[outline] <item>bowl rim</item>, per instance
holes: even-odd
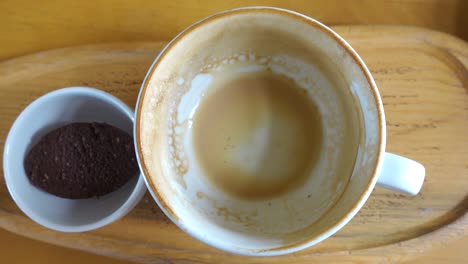
[[[62,96],[74,94],[90,95],[99,99],[106,103],[110,104],[119,109],[125,116],[129,118],[132,123],[134,122],[134,112],[126,104],[116,97],[104,91],[94,88],[79,86],[73,86],[59,89],[47,93],[34,100],[27,107],[22,110],[13,123],[10,129],[5,142],[3,154],[3,168],[4,178],[9,194],[20,209],[24,213],[35,222],[47,228],[58,231],[65,232],[84,232],[99,228],[109,224],[119,219],[128,213],[142,198],[146,191],[145,183],[141,173],[137,176],[139,177],[132,191],[126,201],[110,214],[96,221],[90,223],[79,225],[68,225],[58,224],[45,217],[38,215],[31,209],[30,205],[25,202],[18,193],[13,180],[10,165],[9,151],[13,146],[11,141],[19,126],[24,120],[25,116],[35,108],[50,100],[58,100]],[[65,198],[55,197],[58,199],[63,199]]]

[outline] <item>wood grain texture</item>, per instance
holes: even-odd
[[[135,262],[126,261],[104,256],[62,247],[23,237],[0,228],[0,245],[4,245],[0,249],[1,259],[2,263],[7,263],[24,264],[28,263],[67,264],[135,264]]]
[[[43,50],[81,44],[123,41],[169,40],[186,27],[201,18],[226,9],[245,6],[258,5],[275,6],[294,10],[315,18],[329,25],[375,24],[411,25],[425,27],[454,34],[468,41],[468,0],[462,0],[334,0],[295,0],[291,1],[277,0],[229,0],[225,1],[209,0],[174,0],[166,1],[140,0],[46,1],[22,0],[1,0],[0,5],[0,42],[3,46],[0,50],[0,60]]]
[[[468,232],[468,195],[468,143],[465,138],[468,127],[468,44],[448,35],[415,28],[367,26],[342,27],[334,28],[351,43],[366,62],[373,73],[382,95],[387,116],[388,136],[388,150],[418,160],[426,166],[427,174],[425,185],[420,195],[411,198],[377,188],[361,211],[346,227],[331,238],[312,248],[292,255],[274,258],[248,258],[229,255],[209,247],[193,239],[175,227],[164,215],[148,194],[130,215],[115,223],[96,231],[78,234],[63,234],[44,229],[25,217],[14,204],[7,192],[4,182],[0,180],[0,226],[17,233],[52,243],[97,253],[139,261],[159,263],[218,263],[282,263],[288,261],[300,263],[318,263],[322,262],[345,263],[351,262],[366,263],[389,263],[408,260],[450,241],[466,236]],[[81,85],[99,88],[115,95],[131,106],[135,105],[136,98],[142,78],[163,43],[120,43],[114,44],[85,46],[50,51],[7,61],[0,64],[0,97],[1,103],[0,137],[2,144],[14,119],[25,106],[44,93],[64,86]]]

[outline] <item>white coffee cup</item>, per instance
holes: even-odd
[[[315,20],[295,12],[276,8],[262,7],[247,7],[216,14],[194,24],[174,38],[157,57],[146,77],[141,89],[137,106],[134,133],[138,159],[149,190],[156,201],[169,218],[183,230],[192,236],[207,244],[222,250],[238,254],[254,256],[270,256],[290,253],[312,246],[332,235],[349,222],[364,204],[376,184],[394,190],[416,195],[423,184],[425,171],[422,165],[409,159],[385,152],[386,132],[383,105],[376,85],[369,70],[359,56],[345,40],[329,28]],[[274,198],[255,200],[242,200],[225,193],[208,182],[193,157],[190,129],[193,121],[193,115],[213,77],[227,65],[239,62],[246,64],[245,71],[267,66],[311,87],[314,100],[319,101],[320,112],[323,116],[325,147],[313,175],[300,187]],[[340,122],[346,121],[346,110],[337,105],[328,85],[320,66],[314,64],[315,53],[320,54],[320,60],[325,60],[333,66],[334,77],[344,79],[344,88],[355,104],[359,132],[355,138],[358,142],[357,152],[349,154],[356,160],[349,175],[336,175],[338,166],[335,157],[341,152],[332,145],[346,132],[341,130]]]

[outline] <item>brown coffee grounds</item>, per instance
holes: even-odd
[[[132,177],[137,175],[139,171],[134,149],[132,137],[120,129],[104,123],[73,123],[54,130],[43,137],[29,152],[24,162],[24,166],[28,177],[31,183],[47,192],[63,198],[80,199],[101,196],[116,190],[122,186]]]

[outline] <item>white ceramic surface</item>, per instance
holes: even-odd
[[[385,177],[379,182],[384,186],[414,194],[418,192],[424,179],[424,171],[418,163],[385,153],[386,133],[383,105],[378,90],[369,70],[359,56],[347,42],[329,28],[317,21],[295,12],[276,8],[255,7],[236,9],[216,14],[192,25],[170,42],[155,60],[144,81],[139,96],[135,126],[135,141],[139,162],[149,189],[155,200],[170,219],[184,231],[203,242],[219,249],[238,254],[253,256],[270,256],[291,253],[311,246],[329,237],[349,222],[367,200],[379,178],[383,166]],[[237,63],[249,64],[242,70],[269,67],[273,72],[277,70],[299,83],[316,100],[323,122],[326,149],[322,153],[312,175],[300,188],[271,199],[256,201],[246,201],[227,195],[207,182],[192,156],[190,139],[191,116],[212,79],[211,75],[225,66]],[[346,111],[354,111],[359,128],[359,135],[353,139],[360,143],[355,152],[346,152],[356,161],[347,175],[336,175],[335,170],[341,165],[336,157],[346,150],[337,149],[335,143],[348,131],[342,127]],[[337,86],[351,97],[357,107],[342,109],[326,82],[344,78],[344,85]],[[335,78],[328,78],[322,71],[318,58],[326,58],[327,62],[334,66]],[[407,180],[414,175],[414,180]]]
[[[423,165],[413,160],[391,153],[386,153],[384,159],[382,172],[379,176],[377,183],[378,186],[411,195],[417,195],[421,189],[424,182],[425,174],[425,169]]]
[[[5,144],[3,160],[4,176],[10,194],[18,206],[26,215],[39,224],[51,229],[66,232],[82,232],[98,228],[115,221],[129,212],[140,201],[146,190],[143,178],[139,175],[135,176],[131,180],[118,190],[98,198],[82,199],[75,200],[62,198],[49,194],[34,186],[30,183],[26,175],[23,164],[25,156],[30,148],[44,135],[56,128],[72,122],[105,122],[132,134],[134,114],[130,108],[117,98],[105,92],[95,89],[83,87],[70,87],[51,92],[40,97],[23,110],[14,123],[9,133]]]

